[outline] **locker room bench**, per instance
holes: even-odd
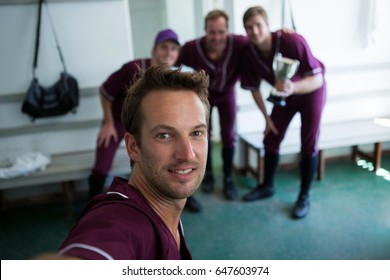
[[[89,175],[94,162],[95,153],[94,149],[89,151],[84,151],[67,153],[52,155],[50,164],[44,170],[33,173],[27,176],[23,176],[6,179],[0,179],[0,193],[4,190],[26,187],[31,187],[39,185],[60,183],[64,200],[65,208],[67,215],[70,216],[72,211],[71,210],[74,186],[75,181],[85,179],[87,179]],[[122,147],[117,151],[110,174],[111,176],[116,175],[130,174],[130,165],[128,156],[124,147]],[[0,194],[1,204],[3,202],[3,198]]]
[[[337,123],[323,124],[321,127],[321,131],[319,143],[319,163],[317,175],[317,180],[322,180],[325,175],[325,150],[334,148],[351,147],[351,155],[352,159],[361,158],[372,162],[375,171],[379,169],[381,165],[382,151],[382,143],[390,140],[390,127],[378,124],[378,119],[366,119],[362,120],[356,120]],[[251,132],[243,133],[238,135],[239,141],[242,145],[243,149],[243,165],[241,171],[245,174],[249,173],[255,176],[258,182],[261,183],[263,179],[264,150],[262,141],[263,137],[262,132]],[[281,155],[298,154],[300,149],[300,127],[291,127],[287,132],[284,140],[279,151]],[[373,152],[369,153],[362,151],[359,147],[359,145],[373,144]],[[252,167],[250,159],[251,152],[256,154],[256,164]],[[381,118],[388,121],[390,123],[390,118]]]

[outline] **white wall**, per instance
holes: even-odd
[[[85,149],[94,149],[97,130],[97,125],[81,130],[71,131],[40,131],[39,126],[47,124],[46,128],[59,123],[71,123],[88,120],[100,120],[102,113],[99,102],[97,88],[110,73],[132,57],[132,46],[127,1],[119,0],[99,1],[49,1],[49,10],[57,31],[67,67],[68,72],[77,78],[81,92],[80,103],[77,114],[45,119],[38,119],[35,123],[31,123],[28,117],[21,113],[20,109],[22,100],[32,78],[32,68],[38,3],[33,3],[0,5],[0,101],[0,136],[0,155],[10,150],[22,152],[30,150],[41,150],[49,154]],[[41,84],[48,86],[52,84],[57,80],[62,69],[52,34],[48,24],[48,18],[45,6],[42,13],[41,39],[37,74]],[[34,131],[36,127],[36,132],[25,135],[22,130]]]
[[[195,2],[200,2],[197,0],[166,0],[168,26],[175,30],[179,36],[180,42],[183,43],[196,37],[196,30],[195,23],[196,13],[194,12],[194,8]]]
[[[134,57],[141,58],[150,57],[155,37],[159,30],[169,27],[167,21],[167,10],[165,1],[145,0],[129,0],[129,7],[133,38],[132,42],[134,49]],[[145,19],[147,20],[147,25],[145,20]]]
[[[196,37],[195,36],[196,29],[195,22],[196,13],[194,11],[195,4],[193,0],[167,0],[161,1],[157,0],[129,0],[130,18],[131,16],[134,51],[134,57],[150,57],[155,37],[158,31],[167,28],[171,28],[178,34],[180,43],[183,43]],[[198,5],[201,1],[195,1]],[[145,19],[147,19],[147,24],[145,23]]]

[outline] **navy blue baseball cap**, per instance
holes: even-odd
[[[160,43],[167,41],[173,41],[178,45],[180,46],[179,40],[177,34],[171,29],[163,29],[165,30],[161,30],[157,35],[155,39],[155,46]]]

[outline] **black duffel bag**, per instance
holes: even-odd
[[[40,85],[37,78],[33,78],[27,92],[26,96],[22,105],[22,112],[28,115],[33,119],[38,118],[56,116],[67,114],[69,112],[75,113],[79,102],[79,92],[77,80],[72,76],[66,72],[62,72],[58,81],[52,87],[44,87]]]
[[[49,87],[45,87],[39,84],[39,81],[35,73],[36,73],[39,49],[40,30],[42,7],[44,1],[48,10],[47,4],[44,0],[40,0],[39,5],[37,26],[36,35],[34,60],[33,69],[33,78],[31,82],[22,105],[21,111],[30,116],[33,122],[37,118],[57,116],[63,115],[69,112],[76,113],[76,108],[79,104],[79,89],[77,80],[71,75],[67,73],[65,64],[57,36],[49,14],[49,21],[56,43],[60,59],[63,66],[63,71],[61,72],[59,80],[53,85]]]

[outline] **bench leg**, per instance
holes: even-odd
[[[249,168],[250,170],[249,161],[249,157],[250,149],[248,144],[244,142],[244,175],[247,175]]]
[[[64,201],[65,209],[67,217],[70,218],[72,217],[72,206],[74,187],[74,183],[73,181],[70,181],[66,182],[61,182],[63,195]]]
[[[376,171],[381,168],[382,150],[382,143],[375,143],[374,146],[374,153],[373,157],[374,171]]]
[[[253,175],[256,179],[258,184],[262,184],[264,175],[263,173],[264,163],[264,158],[261,154],[261,150],[258,148],[251,145],[245,141],[243,141],[244,149],[244,159],[243,157],[244,163],[243,172],[245,176],[249,173]],[[250,164],[250,153],[251,151],[255,152],[257,156],[257,166],[253,167]]]
[[[371,155],[360,150],[359,149],[356,145],[352,147],[352,159],[355,160],[359,157],[372,162],[372,163],[374,167],[374,171],[376,171],[381,168],[382,150],[382,143],[380,142],[376,142],[378,143],[374,143],[374,151],[372,155]]]
[[[325,151],[321,150],[319,152],[319,160],[317,174],[317,180],[319,181],[323,180],[324,176],[325,168],[325,159],[324,152]]]

